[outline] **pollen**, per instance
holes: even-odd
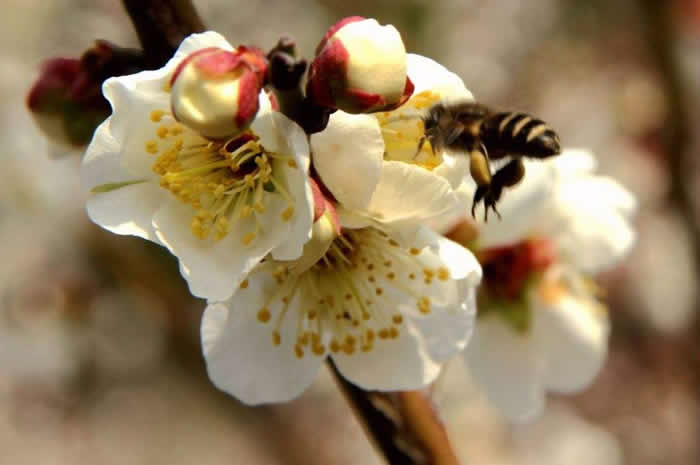
[[[246,246],[250,245],[251,242],[255,239],[256,235],[255,233],[251,232],[244,235],[241,240],[242,244]]]
[[[265,323],[269,321],[271,317],[270,311],[266,308],[263,308],[258,311],[257,317],[260,322]]]
[[[264,305],[256,317],[263,323],[270,322],[273,329],[273,342],[278,341],[281,328],[296,328],[296,338],[282,350],[294,351],[295,356],[302,358],[308,354],[321,357],[329,353],[351,355],[370,352],[384,344],[392,344],[401,337],[401,326],[405,324],[405,315],[398,310],[406,299],[415,302],[421,314],[431,313],[431,294],[420,292],[415,283],[397,279],[400,272],[381,267],[389,263],[414,278],[421,275],[433,280],[437,275],[449,280],[449,271],[445,277],[441,266],[430,268],[424,266],[429,251],[414,254],[411,247],[389,244],[391,238],[372,227],[366,228],[344,230],[341,235],[333,239],[324,255],[314,264],[299,272],[295,263],[263,262],[263,271],[276,280],[276,284],[266,293]]]
[[[168,135],[169,131],[168,127],[164,126],[162,126],[158,128],[156,132],[157,136],[162,139],[166,138]]]
[[[158,153],[158,143],[154,140],[150,140],[146,142],[145,147],[146,152],[150,154],[154,155]]]
[[[410,248],[409,252],[410,250],[411,255],[416,255],[420,254],[421,251],[419,249],[415,248]]]
[[[156,122],[156,123],[161,121],[165,113],[163,110],[155,110],[151,111],[150,116],[151,121]]]
[[[448,269],[444,267],[440,267],[437,272],[437,276],[439,280],[443,281],[447,281],[450,277],[450,273]]]
[[[284,221],[288,221],[293,217],[294,213],[294,208],[295,207],[289,206],[281,213],[281,217]]]
[[[431,309],[431,304],[430,299],[424,296],[420,298],[419,298],[417,304],[418,308],[421,313],[426,314],[430,313]]]

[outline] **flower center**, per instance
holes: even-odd
[[[550,240],[542,238],[532,238],[509,246],[484,249],[477,254],[483,270],[483,280],[478,293],[478,306],[480,315],[496,311],[502,316],[516,329],[520,331],[527,331],[530,321],[530,311],[528,303],[527,294],[532,285],[540,280],[544,272],[554,264],[556,259],[554,245]]]
[[[417,153],[419,142],[424,134],[424,126],[422,118],[426,110],[440,100],[440,95],[431,91],[427,90],[413,96],[403,105],[395,111],[375,113],[380,126],[385,145],[384,159],[414,164],[418,165],[426,169],[431,170],[440,165],[443,160],[441,153],[433,154],[432,148],[429,142],[425,141],[420,151]]]
[[[327,352],[351,354],[371,351],[377,341],[387,341],[398,338],[406,312],[415,311],[415,315],[426,315],[432,311],[432,296],[443,295],[439,288],[451,282],[450,272],[444,267],[430,268],[424,250],[403,247],[384,232],[373,228],[345,231],[333,241],[325,254],[316,264],[299,274],[293,272],[293,263],[269,263],[258,270],[271,274],[277,282],[277,291],[268,296],[257,314],[258,321],[264,324],[269,322],[274,325],[272,336],[273,344],[282,344],[281,326],[286,318],[296,318],[296,338],[292,348],[301,359],[307,350],[320,357]],[[247,279],[240,286],[244,289],[248,287]],[[414,303],[406,308],[406,299]]]
[[[156,109],[149,115],[152,122],[158,124],[155,138],[145,143],[145,151],[156,158],[151,170],[160,176],[160,185],[169,191],[181,201],[192,206],[194,210],[191,226],[192,234],[201,239],[207,239],[211,235],[218,240],[226,236],[233,222],[238,222],[240,227],[248,229],[241,238],[244,245],[250,244],[262,231],[258,215],[266,213],[270,195],[281,195],[286,201],[286,208],[279,213],[284,221],[289,221],[294,215],[294,201],[286,188],[282,178],[276,175],[275,162],[284,162],[296,169],[296,164],[292,156],[278,154],[265,150],[254,133],[250,132],[225,141],[212,141],[204,138],[174,120],[171,114]]]

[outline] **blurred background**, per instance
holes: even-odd
[[[697,287],[700,240],[693,201],[697,198],[700,54],[700,0],[589,0],[470,0],[353,0],[272,0],[257,3],[226,0],[194,0],[205,23],[235,44],[244,42],[269,49],[283,33],[296,37],[301,53],[309,57],[326,29],[342,16],[363,15],[393,24],[401,31],[409,51],[429,55],[460,75],[478,100],[500,107],[526,110],[541,117],[558,130],[566,146],[591,148],[599,158],[600,172],[618,179],[639,198],[638,243],[629,257],[614,271],[600,277],[614,325],[607,365],[593,386],[580,396],[550,398],[546,414],[533,424],[513,426],[504,422],[472,384],[460,361],[453,362],[433,390],[460,458],[466,464],[624,464],[700,464],[700,330]],[[0,186],[0,464],[130,464],[380,464],[329,375],[324,372],[310,390],[294,402],[252,409],[215,390],[206,379],[198,345],[198,322],[204,302],[191,297],[172,257],[144,240],[107,234],[87,220],[79,184],[80,152],[55,148],[41,135],[25,108],[25,95],[45,58],[81,55],[98,37],[125,46],[138,46],[131,24],[116,0],[4,0],[5,12],[0,18],[0,136],[2,142]],[[660,11],[671,15],[671,27],[665,29]]]

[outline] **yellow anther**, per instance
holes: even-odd
[[[279,346],[281,343],[281,336],[279,332],[277,331],[273,331],[272,335],[273,343],[275,346]]]
[[[293,206],[288,206],[281,214],[281,218],[285,221],[289,221],[292,217],[294,215],[294,211],[295,211]]]
[[[288,164],[289,167],[293,168],[297,168],[298,166],[295,160],[291,159],[293,160],[289,160],[287,164]]]
[[[312,346],[312,350],[315,355],[320,356],[324,355],[325,353],[325,345],[321,344],[317,344]]]
[[[391,246],[397,247],[399,245],[398,242],[393,239],[391,239],[388,241]]]
[[[257,317],[260,322],[265,323],[269,321],[271,317],[270,311],[266,308],[263,308],[258,311]]]
[[[395,274],[394,272],[391,272],[387,273],[386,277],[390,280],[396,279],[395,278]]]
[[[168,128],[166,126],[162,126],[158,128],[156,132],[157,136],[163,139],[167,137],[169,132]]]
[[[265,209],[265,207],[262,202],[258,201],[259,202],[255,202],[254,207],[255,211],[259,213],[264,213]]]
[[[421,251],[418,249],[413,247],[409,249],[410,254],[415,256],[420,254]]]
[[[431,304],[430,299],[424,296],[420,298],[419,297],[417,304],[418,308],[420,312],[426,314],[430,313],[431,308]]]
[[[395,327],[391,327],[389,330],[389,334],[390,338],[394,339],[398,338],[399,332],[397,328]]]
[[[156,122],[160,122],[165,112],[162,110],[154,110],[150,113],[150,117],[151,121]]]
[[[310,320],[314,320],[317,316],[317,311],[315,310],[310,310],[307,315],[308,319]]]
[[[330,344],[330,349],[332,353],[336,353],[340,350],[340,346],[339,342],[335,339],[333,339]]]
[[[297,343],[294,348],[296,356],[300,359],[303,358],[304,354],[304,352],[302,348]]]
[[[245,279],[241,282],[240,287],[242,289],[247,289],[249,287],[249,283],[248,279]]]
[[[409,279],[414,280],[416,276],[415,275],[414,273],[411,273],[408,275]]]
[[[448,269],[444,267],[440,267],[437,272],[437,276],[439,280],[445,281],[449,279],[450,275],[450,273]]]
[[[383,328],[379,330],[378,335],[380,339],[385,339],[389,338],[389,331],[387,328]]]
[[[378,287],[378,288],[375,289],[375,293],[377,296],[381,296],[383,293],[383,289]]]
[[[251,232],[244,235],[241,241],[242,241],[243,245],[247,246],[255,239],[256,235],[254,232]]]
[[[150,154],[157,154],[158,152],[158,145],[156,141],[154,140],[150,140],[146,142],[145,147],[146,152]]]
[[[403,321],[403,316],[400,314],[396,314],[392,317],[392,321],[397,325],[402,323]]]

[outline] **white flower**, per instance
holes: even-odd
[[[91,193],[86,207],[90,218],[99,225],[118,234],[136,235],[163,245],[179,258],[181,271],[194,295],[219,300],[229,298],[246,274],[269,252],[277,259],[291,260],[298,257],[310,235],[313,209],[310,186],[308,182],[309,154],[305,133],[298,126],[282,115],[271,111],[269,101],[264,92],[259,95],[260,109],[248,132],[236,139],[216,142],[207,140],[174,120],[170,112],[169,79],[180,61],[194,51],[209,47],[233,50],[224,38],[213,32],[189,36],[164,68],[106,80],[103,91],[113,108],[113,115],[98,128],[83,160],[82,175],[84,188]]]
[[[207,306],[202,323],[202,340],[209,376],[218,387],[248,404],[286,401],[297,396],[309,386],[326,356],[331,356],[343,375],[363,389],[404,390],[421,388],[436,378],[441,363],[464,347],[471,331],[475,311],[474,290],[482,275],[475,259],[467,250],[427,229],[419,236],[422,242],[407,242],[380,223],[354,219],[355,227],[347,227],[346,214],[340,211],[342,234],[338,236],[331,227],[318,227],[319,237],[313,238],[307,245],[309,255],[317,259],[312,263],[302,257],[298,262],[264,261],[253,270],[232,299]],[[326,250],[319,259],[318,250]]]
[[[490,400],[514,421],[524,421],[537,416],[544,406],[546,392],[575,393],[588,386],[600,370],[606,358],[609,324],[606,308],[597,300],[594,286],[586,274],[606,269],[620,259],[631,246],[635,236],[629,220],[635,209],[635,201],[631,194],[613,180],[592,174],[595,159],[587,152],[568,150],[556,159],[545,162],[527,162],[527,173],[522,184],[511,191],[499,204],[502,220],[479,225],[474,248],[484,271],[483,284],[479,291],[479,314],[472,341],[466,351],[466,361],[477,382],[483,385]]]
[[[472,100],[471,95],[460,78],[432,60],[418,55],[408,54],[407,59],[407,72],[415,87],[415,94],[397,110],[381,113],[353,115],[340,111],[333,113],[325,130],[311,136],[311,145],[314,166],[324,183],[341,205],[349,209],[367,212],[385,222],[424,222],[439,216],[464,201],[455,191],[468,172],[468,164],[463,156],[444,153],[433,154],[429,144],[425,144],[420,153],[416,153],[423,131],[422,117],[426,109],[441,100]]]
[[[307,92],[318,103],[331,108],[340,109],[350,113],[364,113],[391,109],[401,105],[413,93],[413,86],[407,76],[406,51],[399,32],[392,26],[381,26],[376,20],[359,17],[349,17],[341,20],[330,28],[317,48],[316,56],[310,67]]]

